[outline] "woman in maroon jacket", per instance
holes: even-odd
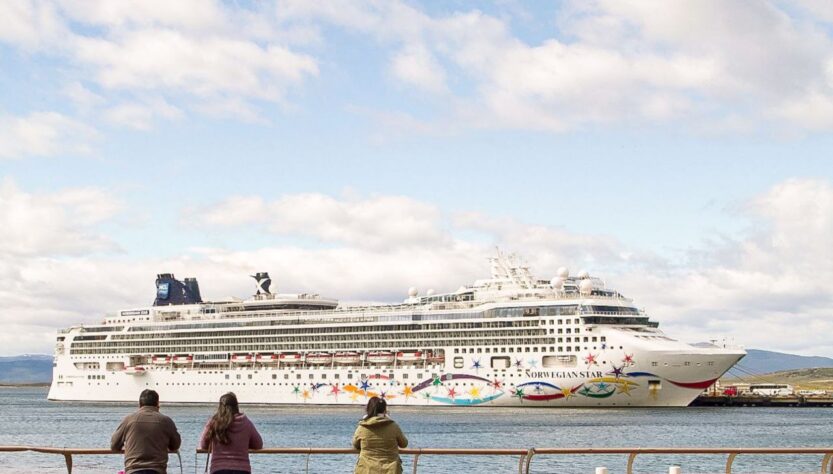
[[[239,411],[238,402],[235,394],[230,392],[223,395],[220,399],[217,411],[208,421],[202,433],[199,445],[201,449],[207,449],[211,452],[210,459],[210,474],[243,474],[252,473],[248,454],[248,449],[261,449],[263,445],[262,439],[254,425],[244,414]]]

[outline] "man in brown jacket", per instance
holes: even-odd
[[[118,451],[124,449],[125,474],[154,474],[167,472],[168,452],[178,450],[182,441],[173,420],[159,412],[159,397],[156,391],[146,389],[141,394],[139,400],[139,410],[125,417],[111,437],[111,450]]]

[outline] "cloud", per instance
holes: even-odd
[[[0,160],[7,159],[19,159],[36,156],[77,155],[89,154],[91,150],[91,142],[98,137],[98,132],[90,126],[56,112],[35,112],[24,117],[6,116],[0,115]]]
[[[121,205],[117,199],[101,190],[92,188],[77,188],[48,193],[32,194],[19,189],[15,183],[7,179],[0,182],[0,227],[3,231],[0,235],[0,257],[15,258],[41,256],[86,255],[103,251],[111,251],[117,248],[111,240],[95,231],[95,226],[115,216],[121,210]]]
[[[684,124],[713,133],[718,126],[731,133],[787,127],[797,130],[829,130],[831,126],[827,104],[833,97],[829,66],[833,51],[830,31],[829,8],[811,0],[794,5],[770,2],[721,1],[683,2],[599,0],[563,3],[556,11],[547,36],[536,42],[525,40],[511,28],[511,20],[470,9],[432,15],[400,2],[349,2],[339,5],[312,5],[307,2],[287,2],[280,11],[284,21],[322,22],[370,35],[389,50],[392,75],[406,86],[443,95],[451,91],[455,99],[435,111],[443,122],[451,116],[477,128],[516,128],[561,132],[601,125],[637,126],[658,123]]]
[[[180,119],[184,114],[180,109],[170,104],[163,99],[157,99],[146,101],[141,103],[137,102],[120,104],[106,110],[104,115],[109,122],[120,125],[140,130],[148,130],[152,128],[156,118],[161,118],[169,120]]]
[[[215,2],[176,2],[148,1],[137,7],[124,2],[60,0],[40,2],[19,1],[5,2],[0,8],[0,40],[36,54],[66,61],[65,70],[76,77],[66,88],[66,92],[82,109],[97,106],[107,109],[105,116],[115,123],[141,129],[151,129],[153,120],[166,117],[158,108],[140,104],[150,97],[169,105],[168,109],[192,110],[201,113],[208,110],[212,116],[243,116],[249,120],[264,103],[285,104],[289,90],[318,75],[318,63],[311,55],[292,50],[268,7],[256,5],[249,8]]]
[[[213,227],[220,226],[229,228],[244,225],[262,226],[276,235],[301,236],[324,242],[336,242],[366,249],[383,249],[417,246],[444,245],[450,238],[442,227],[441,212],[436,207],[401,196],[380,196],[361,199],[338,200],[330,196],[314,193],[284,196],[272,202],[267,202],[256,196],[237,197],[228,199],[207,209],[196,212],[200,224]]]

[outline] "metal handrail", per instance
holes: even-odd
[[[731,474],[733,462],[738,455],[789,455],[803,455],[818,454],[823,455],[820,473],[825,474],[833,474],[833,447],[791,448],[735,448],[731,447],[699,448],[545,448],[511,449],[447,448],[407,448],[399,450],[400,454],[414,456],[412,473],[416,474],[420,457],[424,455],[519,456],[518,474],[530,474],[532,458],[544,455],[606,455],[621,454],[628,455],[626,473],[632,474],[634,461],[638,455],[651,454],[689,455],[694,454],[727,455],[725,470],[726,474]],[[73,455],[108,455],[123,454],[123,452],[106,449],[86,448],[66,448],[27,446],[0,446],[0,452],[20,452],[29,451],[47,454],[59,454],[64,456],[67,468],[67,472],[71,474]],[[273,454],[306,455],[306,472],[309,472],[310,457],[314,454],[333,455],[357,455],[360,451],[350,448],[285,447],[287,448],[266,448],[258,450],[250,450],[250,455]],[[197,456],[208,451],[197,448],[195,452],[195,473],[198,465]],[[171,451],[170,454],[176,454],[179,461],[180,472],[184,471],[179,451]]]
[[[628,454],[626,473],[633,474],[633,464],[638,454],[723,454],[728,455],[725,470],[725,474],[731,474],[733,462],[738,454],[771,454],[775,455],[788,454],[823,454],[821,469],[822,474],[833,474],[833,447],[823,448],[816,448],[535,448],[534,455],[554,455],[577,454],[581,455],[596,454]],[[531,457],[527,459],[526,474],[530,472]]]
[[[0,446],[0,453],[5,452],[22,452],[29,451],[44,454],[63,454],[68,474],[72,474],[73,464],[73,455],[123,455],[124,451],[115,451],[103,448],[66,448],[35,446]],[[183,470],[182,458],[178,450],[174,451],[169,451],[169,454],[175,454],[178,459],[180,471],[181,474]]]

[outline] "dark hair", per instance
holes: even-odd
[[[150,406],[154,406],[154,407],[159,405],[159,396],[157,392],[150,389],[146,389],[141,392],[139,399],[139,407]]]
[[[366,418],[378,416],[386,413],[387,404],[385,400],[379,397],[373,396],[375,397],[370,398],[367,404],[366,409]]]
[[[234,393],[228,392],[220,397],[219,404],[216,412],[209,422],[209,426],[206,435],[207,439],[218,442],[222,444],[229,444],[228,432],[230,427],[234,420],[235,415],[239,414],[238,401]]]

